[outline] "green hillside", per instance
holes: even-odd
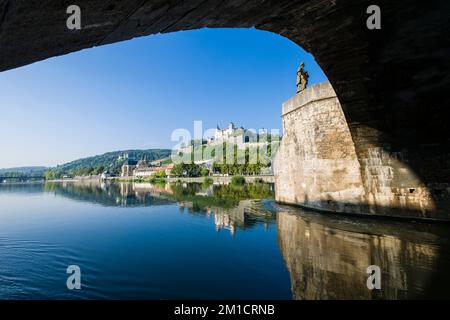
[[[6,168],[0,169],[0,174],[10,174],[12,173],[25,175],[40,174],[42,175],[48,168],[40,166],[32,166],[28,167],[24,167]]]
[[[110,152],[100,155],[79,159],[56,167],[51,169],[46,172],[46,179],[52,179],[59,178],[63,176],[77,176],[93,174],[100,174],[105,171],[109,171],[110,173],[117,174],[120,172],[121,167],[125,160],[125,155],[128,155],[128,158],[138,160],[146,158],[149,161],[153,161],[171,156],[171,150],[167,149],[150,149],[148,150],[130,150]]]

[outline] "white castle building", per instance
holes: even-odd
[[[217,142],[221,141],[225,141],[229,140],[236,135],[236,134],[239,129],[236,129],[236,127],[233,122],[230,122],[228,128],[224,129],[220,129],[220,127],[218,125],[215,132],[214,140]],[[241,130],[244,128],[240,128]]]
[[[260,129],[258,134],[255,130],[248,130],[242,127],[236,127],[234,123],[230,122],[227,128],[221,129],[218,125],[213,136],[203,140],[202,145],[216,145],[224,143],[227,143],[238,146],[238,149],[255,148],[263,146],[268,144],[267,137],[269,133],[267,129]],[[192,140],[189,144],[182,144],[177,150],[178,153],[188,154],[194,151],[193,142]]]

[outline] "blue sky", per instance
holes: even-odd
[[[281,103],[295,94],[296,70],[301,60],[306,62],[311,84],[326,81],[326,77],[312,56],[286,38],[267,32],[251,29],[205,29],[144,37],[114,44],[81,51],[35,63],[24,67],[0,73],[0,151],[0,168],[33,165],[54,166],[82,157],[100,154],[110,151],[129,149],[171,148],[177,143],[170,140],[172,131],[178,128],[185,128],[193,132],[193,121],[201,120],[205,129],[225,126],[231,121],[247,128],[281,129]]]

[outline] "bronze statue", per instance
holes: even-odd
[[[304,65],[303,61],[300,65],[300,66],[297,71],[297,94],[306,89],[308,82],[309,76],[308,72],[304,70],[305,65]]]

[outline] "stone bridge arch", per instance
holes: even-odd
[[[328,77],[339,99],[352,136],[363,179],[377,180],[377,166],[392,167],[394,177],[387,187],[391,190],[394,202],[405,196],[405,192],[413,193],[417,190],[426,189],[430,191],[427,196],[433,201],[434,206],[424,211],[413,207],[402,208],[401,213],[396,206],[389,208],[389,201],[372,205],[384,214],[414,217],[448,219],[450,170],[448,115],[449,95],[444,92],[450,85],[450,37],[444,37],[450,26],[450,3],[445,0],[434,0],[406,5],[398,1],[378,0],[382,15],[382,30],[368,30],[366,26],[367,8],[373,2],[363,0],[170,0],[60,0],[0,0],[0,72],[58,55],[146,35],[209,27],[255,28],[273,32],[288,38],[313,54]],[[82,29],[78,31],[66,29],[66,8],[75,3],[82,9]],[[371,161],[371,153],[374,148],[383,150],[384,157]],[[391,166],[392,158],[407,165],[402,167]],[[419,181],[409,179],[413,176],[419,177]],[[373,196],[367,191],[366,198]],[[370,213],[363,210],[359,213]]]

